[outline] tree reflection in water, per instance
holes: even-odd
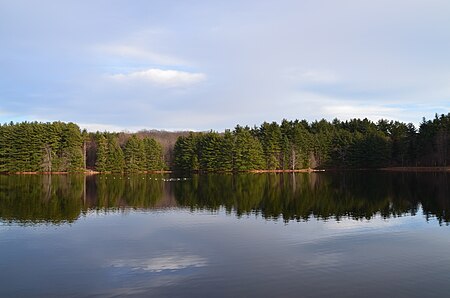
[[[229,213],[238,216],[253,214],[260,215],[267,219],[276,219],[304,221],[314,218],[322,220],[347,218],[358,219],[370,219],[378,214],[385,218],[407,215],[415,215],[421,206],[426,219],[436,217],[441,225],[450,223],[450,193],[449,189],[450,173],[411,173],[353,172],[278,174],[235,174],[194,175],[187,179],[158,175],[97,175],[93,176],[75,175],[0,175],[0,218],[5,222],[24,224],[46,223],[51,224],[69,223],[90,212],[122,212],[126,210],[152,210],[169,207],[178,207],[189,208],[193,211],[198,210],[216,211],[223,208]]]

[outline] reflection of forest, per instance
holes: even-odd
[[[334,172],[336,173],[283,174],[196,175],[185,181],[162,181],[162,175],[137,175],[133,176],[109,175],[86,176],[80,175],[60,175],[0,176],[0,218],[4,221],[24,223],[50,223],[55,224],[74,221],[81,215],[89,211],[106,212],[120,212],[127,209],[145,210],[178,206],[187,207],[193,210],[202,209],[215,211],[222,207],[238,216],[245,214],[260,214],[265,218],[270,219],[282,217],[285,221],[292,220],[324,219],[348,217],[356,219],[369,219],[378,214],[386,218],[406,214],[415,214],[421,204],[427,218],[435,216],[441,222],[449,223],[450,195],[450,173],[395,173],[373,172]]]
[[[348,217],[356,219],[369,219],[378,214],[386,218],[406,214],[415,214],[421,203],[424,213],[428,216],[436,216],[440,222],[449,222],[450,217],[446,211],[450,209],[449,174],[443,173],[391,173],[369,172],[338,172],[325,174],[279,174],[257,175],[247,174],[235,176],[198,176],[189,184],[176,185],[175,193],[180,204],[198,208],[215,209],[222,205],[229,211],[234,210],[238,216],[244,214],[254,213],[259,214],[266,218],[277,218],[282,216],[284,220],[307,220],[312,217],[322,219]]]
[[[170,206],[174,204],[173,196],[169,190],[164,191],[164,183],[155,180],[153,176],[145,175],[128,176],[116,175],[99,175],[95,176],[75,175],[14,175],[10,176],[0,175],[0,218],[5,221],[14,221],[26,223],[57,223],[72,222],[87,211],[110,212],[121,211],[127,209],[146,209]]]
[[[256,174],[195,176],[190,183],[175,185],[175,194],[180,205],[190,206],[194,208],[209,209],[217,209],[223,205],[230,213],[233,209],[238,216],[251,213],[261,214],[266,218],[277,218],[281,216],[285,220],[307,220],[312,217],[323,219],[347,217],[358,219],[369,219],[378,213],[385,218],[407,214],[415,214],[421,202],[425,215],[430,216],[435,216],[441,221],[448,222],[450,217],[446,211],[450,208],[449,183],[450,175],[445,173],[392,173],[370,172],[334,172],[336,173],[288,174]]]

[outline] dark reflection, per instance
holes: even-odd
[[[83,207],[83,203],[82,199],[84,190],[83,178],[79,176],[54,175],[43,176],[39,175],[11,176],[0,175],[0,216],[3,220],[8,221],[28,222],[32,223],[43,222],[53,223],[72,222],[78,218]]]
[[[162,181],[158,182],[155,177],[144,175],[129,176],[115,175],[88,176],[80,175],[0,175],[0,216],[3,221],[26,223],[49,223],[56,224],[73,222],[88,211],[98,211],[111,212],[129,209],[148,209],[164,205],[164,185]]]
[[[125,208],[142,209],[148,209],[159,206],[157,205],[163,198],[163,193],[164,185],[161,180],[158,182],[155,177],[143,175],[125,176],[107,176],[104,175],[92,177],[95,182],[88,184],[88,187],[96,187],[96,191],[89,198],[87,208],[109,211],[116,209],[120,210]]]
[[[427,217],[436,216],[440,223],[449,221],[450,195],[449,189],[450,175],[445,173],[394,173],[372,172],[338,172],[323,174],[269,174],[259,175],[251,174],[220,176],[222,175],[197,176],[189,183],[175,184],[175,194],[180,205],[215,210],[223,205],[228,212],[235,211],[238,216],[252,213],[261,214],[266,218],[277,218],[281,216],[285,221],[294,220],[307,220],[312,217],[324,220],[334,218],[338,220],[342,217],[349,217],[355,219],[371,219],[374,215],[379,214],[385,218],[393,217],[407,214],[415,215],[421,203],[424,213]]]
[[[373,172],[335,172],[329,173],[295,174],[250,174],[228,175],[195,175],[186,180],[162,175],[137,175],[133,176],[111,175],[85,176],[81,175],[25,176],[0,176],[0,216],[3,221],[23,223],[48,223],[55,224],[72,222],[88,211],[107,212],[119,212],[129,209],[148,210],[167,207],[187,207],[193,210],[204,209],[214,211],[224,207],[229,212],[241,216],[247,214],[259,214],[267,219],[300,220],[304,221],[314,218],[325,220],[347,217],[355,219],[369,219],[378,214],[385,218],[394,217],[408,214],[415,215],[421,205],[426,218],[435,217],[442,223],[450,223],[450,193],[449,189],[450,173],[395,173]]]

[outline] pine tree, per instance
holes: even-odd
[[[149,171],[162,170],[166,169],[166,166],[164,161],[163,154],[162,146],[152,138],[144,138],[143,142],[144,144],[144,148],[146,159],[146,161],[145,170]]]
[[[179,137],[176,142],[174,147],[175,159],[175,165],[176,169],[186,171],[198,171],[200,168],[198,155],[199,153],[197,149],[198,145],[198,137],[194,133],[190,133],[188,137]]]
[[[260,127],[258,133],[258,137],[262,145],[264,152],[266,163],[268,169],[279,169],[281,164],[282,148],[283,139],[279,125],[275,122],[270,123],[264,122]]]
[[[127,172],[135,172],[144,171],[146,168],[146,157],[145,153],[144,144],[142,140],[135,135],[132,135],[127,141],[124,148],[125,163]]]
[[[96,170],[100,172],[104,172],[107,171],[108,167],[108,141],[104,135],[105,134],[100,134],[97,138],[97,145],[96,160],[95,167],[96,165]]]
[[[211,132],[204,134],[200,135],[199,142],[199,157],[200,169],[204,171],[217,171],[219,168],[219,162],[221,147],[221,138],[219,134],[211,131]]]
[[[217,169],[220,171],[232,171],[233,169],[233,159],[234,143],[234,139],[233,135],[230,130],[226,130],[221,140],[220,148],[218,154],[218,158]]]
[[[124,154],[121,147],[120,146],[118,140],[117,135],[110,134],[109,136],[108,134],[108,149],[107,166],[107,170],[113,172],[123,172],[125,168],[125,165]]]
[[[84,170],[83,154],[82,149],[83,140],[81,135],[81,131],[77,125],[72,123],[69,123],[64,126],[62,133],[61,144],[60,150],[64,166],[63,170],[71,172],[80,171]]]
[[[257,138],[253,137],[248,128],[244,128],[237,126],[233,133],[235,137],[235,142],[233,156],[234,156],[233,169],[235,171],[246,171],[251,170],[266,169],[266,164],[264,158],[264,153],[261,144]]]

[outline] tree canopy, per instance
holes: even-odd
[[[89,133],[82,131],[76,124],[59,122],[46,123],[32,122],[12,123],[0,125],[0,172],[79,172],[88,169],[103,172],[140,172],[164,170],[170,168],[175,170],[212,172],[216,171],[285,170],[295,170],[307,168],[377,168],[389,166],[450,166],[450,114],[437,116],[430,120],[423,119],[417,129],[413,124],[381,119],[376,123],[366,119],[354,119],[343,121],[336,119],[330,122],[324,119],[309,123],[305,120],[283,121],[279,124],[266,122],[252,128],[238,125],[232,130],[227,130],[222,133],[213,131],[198,133],[193,132],[180,134],[174,145],[162,145],[146,133],[117,133],[103,132]]]

